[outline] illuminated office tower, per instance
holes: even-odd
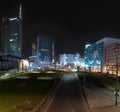
[[[93,58],[95,57],[94,54],[96,53],[94,53],[96,50],[96,44],[95,43],[89,44],[91,43],[87,43],[85,46],[84,54],[85,62],[86,66],[91,67],[89,66],[93,65],[95,59]]]
[[[53,39],[47,36],[43,35],[39,35],[37,39],[37,56],[38,54],[41,62],[41,63],[46,64],[44,63],[49,64],[53,62],[51,61],[55,59],[53,59],[54,57],[54,44],[53,46],[54,42]]]
[[[1,49],[4,54],[7,54],[19,57],[23,56],[22,55],[22,9],[20,4],[19,15],[18,17],[3,17],[2,20],[2,24],[1,39],[1,45],[2,49]]]

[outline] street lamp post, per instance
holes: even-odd
[[[116,50],[116,87],[115,91],[116,89],[115,100],[115,105],[118,105],[118,90],[119,92],[118,85],[118,43],[115,48]]]
[[[116,96],[115,101],[115,105],[119,104],[117,103],[118,97],[118,55],[116,55],[116,91],[115,98]]]

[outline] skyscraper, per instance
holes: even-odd
[[[1,40],[1,46],[2,44],[1,48],[3,49],[1,49],[3,53],[8,54],[19,57],[23,56],[22,55],[22,9],[20,4],[19,14],[18,17],[3,17],[2,20],[2,30],[1,34],[2,32],[1,38],[2,42]]]
[[[51,38],[47,36],[43,35],[39,35],[37,39],[37,55],[39,55],[40,61],[44,63],[51,63],[53,61],[54,62],[55,53],[54,50],[54,40]]]

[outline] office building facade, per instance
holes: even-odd
[[[13,18],[4,17],[2,20],[2,30],[1,41],[2,39],[1,43],[2,41],[1,46],[2,44],[1,48],[2,46],[2,52],[6,54],[12,55],[20,57],[22,56],[22,47],[21,49],[22,45],[22,31],[21,24],[21,20],[18,18],[17,17]]]
[[[86,44],[85,49],[85,63],[87,67],[88,67],[90,71],[97,72],[102,72],[103,68],[102,69],[104,62],[104,57],[105,59],[104,54],[104,52],[105,46],[110,45],[112,44],[120,41],[120,39],[113,38],[107,37],[104,38],[98,41],[93,44]]]
[[[77,54],[60,54],[59,61],[60,61],[60,65],[61,67],[68,66],[66,67],[76,68],[76,67],[81,65],[81,57],[79,53],[75,53]]]
[[[21,56],[22,58],[22,8],[20,4],[19,13],[18,17],[3,17],[2,20],[1,35],[1,41],[0,48],[1,46],[0,62],[0,70],[5,69],[19,69],[20,61]]]
[[[118,42],[105,46],[104,50],[104,54],[103,69],[103,73],[106,73],[116,75],[117,65],[118,67],[118,74],[120,77],[120,42]]]
[[[37,55],[39,58],[41,64],[51,64],[54,59],[52,58],[55,58],[55,53],[54,44],[54,40],[51,38],[47,36],[43,35],[39,35],[37,38]]]

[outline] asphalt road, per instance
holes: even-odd
[[[44,112],[89,112],[89,110],[86,102],[85,101],[84,96],[81,89],[79,83],[80,85],[78,78],[75,74],[76,73],[68,73],[64,75],[63,80],[62,80],[55,96],[51,101]]]

